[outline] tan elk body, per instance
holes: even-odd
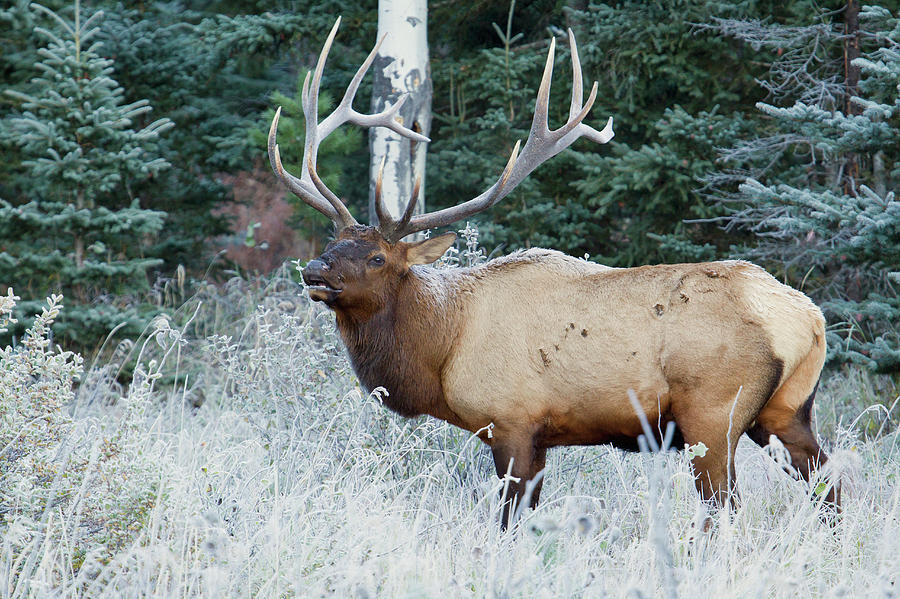
[[[718,416],[726,425],[734,398],[742,388],[735,424],[744,431],[773,393],[807,361],[797,393],[769,404],[796,413],[812,392],[825,358],[824,321],[818,309],[805,296],[779,283],[755,265],[743,262],[654,266],[635,269],[609,269],[547,250],[528,250],[452,276],[438,277],[443,287],[435,296],[451,298],[448,311],[426,321],[451,341],[440,377],[448,407],[468,430],[477,430],[493,421],[497,437],[538,435],[548,445],[601,443],[619,437],[634,438],[642,433],[626,391],[634,390],[650,422],[689,418],[709,423]],[[413,278],[438,278],[413,269]],[[433,281],[422,285],[432,294],[438,285]]]
[[[491,446],[498,474],[512,473],[511,497],[522,501],[527,481],[536,479],[530,503],[537,504],[546,450],[554,446],[608,443],[634,450],[643,429],[628,394],[631,390],[659,438],[670,421],[677,426],[677,443],[705,443],[709,452],[692,460],[700,495],[721,502],[734,483],[733,450],[744,431],[762,446],[775,434],[789,451],[794,471],[805,478],[827,460],[811,428],[811,407],[826,351],[823,314],[805,295],[775,280],[759,267],[743,261],[609,268],[543,248],[520,251],[473,268],[435,269],[430,266],[454,241],[455,235],[447,234],[412,244],[400,239],[410,233],[455,222],[498,202],[535,167],[582,136],[604,143],[612,137],[611,122],[600,132],[582,123],[596,95],[596,85],[582,106],[580,66],[573,36],[569,34],[575,70],[569,123],[552,132],[546,125],[554,43],[549,53],[529,138],[519,155],[518,143],[499,181],[478,198],[438,212],[413,216],[418,185],[404,215],[395,221],[383,207],[379,184],[375,187],[379,227],[360,226],[316,174],[315,157],[319,141],[343,122],[390,127],[408,138],[428,140],[394,120],[398,105],[376,115],[360,115],[351,108],[353,96],[378,47],[356,74],[339,108],[319,124],[315,104],[324,62],[337,29],[337,22],[322,52],[311,85],[309,75],[303,87],[307,132],[304,175],[299,179],[284,171],[275,140],[278,112],[270,130],[269,151],[274,170],[292,191],[335,221],[339,233],[320,256],[302,271],[311,297],[333,308],[340,333],[362,384],[388,389],[387,406],[405,416],[429,414],[476,433]],[[829,491],[828,501],[839,502],[837,486]]]

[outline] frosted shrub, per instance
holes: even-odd
[[[852,378],[820,388],[817,413],[844,425],[845,434],[830,435],[833,463],[841,460],[857,473],[845,497],[843,517],[828,526],[814,500],[816,485],[791,481],[766,453],[745,439],[737,451],[740,498],[737,509],[707,513],[697,497],[688,459],[705,451],[699,444],[681,453],[626,454],[608,447],[559,448],[548,453],[547,476],[538,509],[522,509],[519,525],[503,532],[498,525],[501,488],[488,449],[469,433],[432,418],[403,419],[381,406],[384,389],[367,395],[358,387],[326,306],[309,301],[301,285],[282,273],[266,280],[233,282],[205,293],[170,318],[160,317],[132,349],[138,366],[128,386],[108,385],[109,374],[82,377],[77,398],[72,399],[71,380],[54,388],[61,409],[49,411],[61,432],[42,449],[29,449],[15,461],[17,488],[4,470],[0,558],[0,596],[123,598],[136,597],[531,597],[869,596],[894,587],[900,540],[896,412],[896,387],[880,388]],[[863,403],[866,388],[876,395],[893,394],[870,436],[860,437],[857,413],[838,398],[854,393]],[[18,349],[25,355],[38,352],[41,342]],[[4,374],[4,391],[20,380]],[[74,401],[72,418],[66,416],[65,404]],[[47,359],[61,359],[45,345]],[[0,297],[5,309],[15,298]],[[192,392],[206,398],[195,404]]]
[[[6,333],[8,324],[14,324],[18,321],[12,316],[16,303],[20,298],[14,295],[12,288],[9,288],[6,296],[0,296],[0,333]]]
[[[138,420],[127,407],[118,418],[91,417],[74,420],[68,411],[75,397],[74,386],[83,373],[82,356],[50,345],[50,328],[62,308],[62,296],[52,295],[19,346],[0,349],[0,538],[0,574],[12,590],[35,593],[79,572],[87,559],[99,564],[109,559],[141,531],[156,495],[155,484],[157,478],[149,461],[134,452]],[[0,323],[8,323],[17,298],[10,291],[0,306]],[[47,559],[56,560],[57,568],[39,568],[41,562]],[[135,385],[129,397],[142,393]]]
[[[72,430],[72,421],[64,408],[73,398],[73,383],[82,373],[82,359],[78,354],[51,349],[48,337],[49,328],[61,308],[61,297],[55,295],[47,299],[47,305],[27,332],[20,346],[0,348],[0,476],[3,482],[0,486],[0,502],[2,502],[5,522],[9,522],[10,514],[19,511],[27,513],[42,509],[47,505],[49,482],[59,473],[55,457],[63,440]],[[17,298],[10,293],[2,307],[4,322],[8,322]]]
[[[210,361],[217,366],[214,380],[222,401],[236,400],[239,406],[263,432],[283,429],[299,418],[307,418],[310,409],[323,402],[322,398],[348,392],[347,379],[350,368],[339,344],[332,319],[326,311],[303,298],[294,296],[293,301],[263,301],[248,319],[239,335],[213,335],[209,337],[207,355]],[[303,291],[297,286],[298,295]]]
[[[463,266],[471,267],[482,264],[488,260],[483,249],[479,245],[479,231],[477,225],[467,221],[465,228],[458,230],[459,237],[455,245],[450,247],[437,263],[437,268],[449,268]],[[457,246],[464,243],[466,249],[459,249]]]

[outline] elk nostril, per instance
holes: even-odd
[[[322,260],[316,259],[309,262],[304,270],[310,273],[328,271],[330,268],[330,266]]]

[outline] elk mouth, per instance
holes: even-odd
[[[321,276],[304,274],[304,279],[310,298],[315,301],[323,301],[327,303],[332,301],[342,292],[341,288],[334,287]]]

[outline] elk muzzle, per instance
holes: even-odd
[[[315,301],[323,301],[327,304],[331,304],[342,291],[341,287],[329,280],[334,278],[331,268],[327,263],[322,260],[316,259],[309,262],[305,268],[301,272],[304,282],[307,286],[310,298]]]

